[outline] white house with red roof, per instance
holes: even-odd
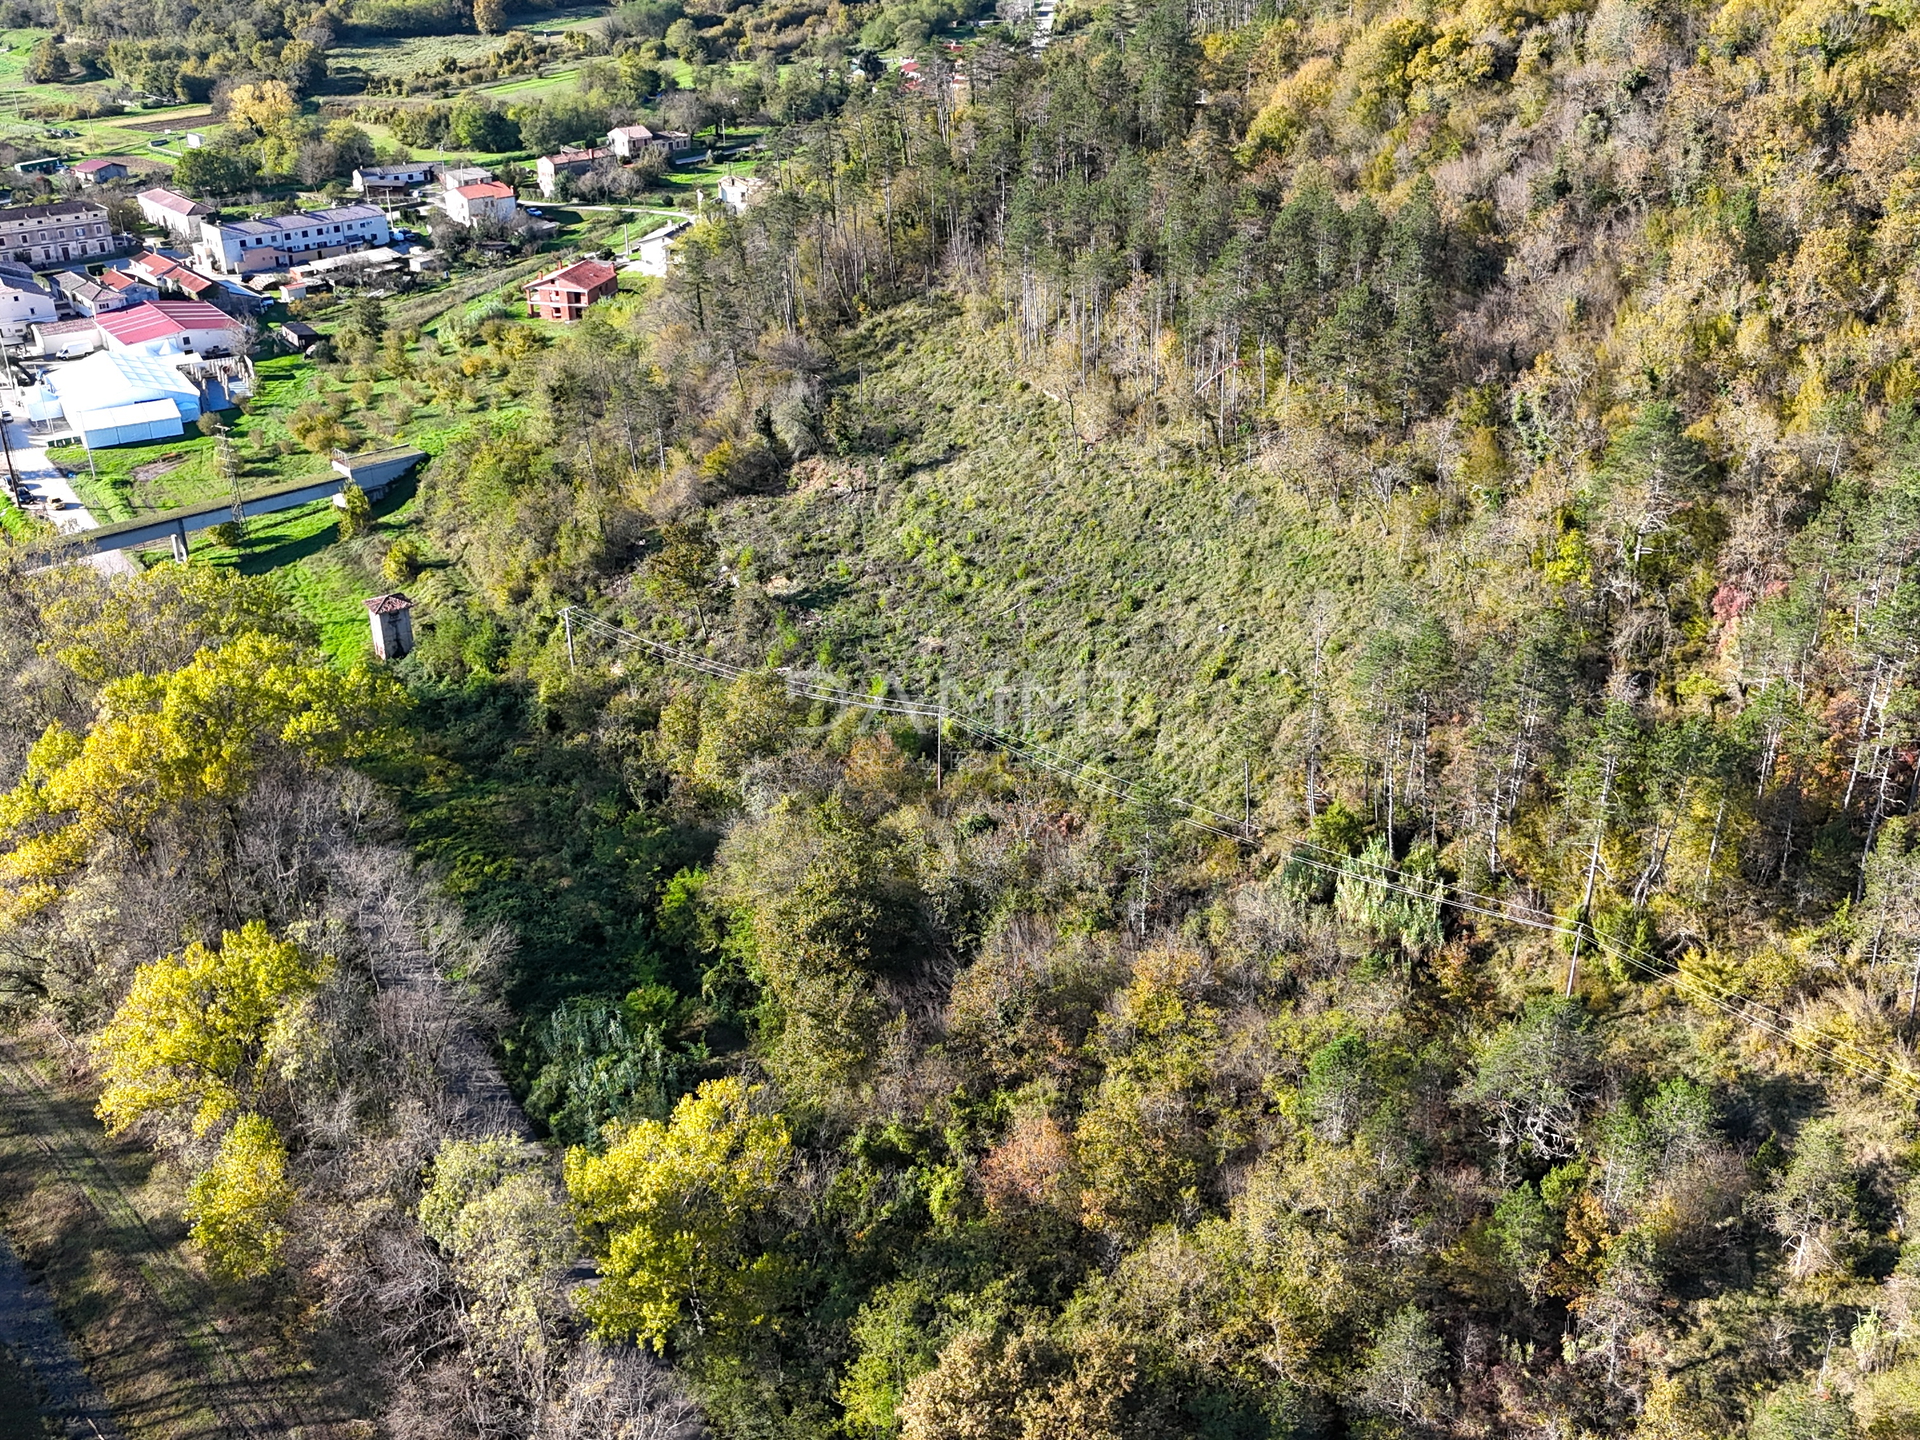
[[[560,177],[584,174],[603,163],[612,164],[615,159],[614,152],[603,147],[577,150],[564,150],[556,154],[540,157],[536,164],[538,186],[543,197],[550,199],[554,197]]]
[[[690,148],[691,136],[684,132],[657,132],[644,125],[636,124],[612,129],[606,137],[606,147],[621,160],[631,160],[650,151],[665,155]]]
[[[139,192],[135,197],[143,218],[148,223],[165,229],[175,236],[188,241],[198,238],[201,219],[215,214],[215,207],[164,187],[155,187]]]
[[[125,272],[156,290],[155,298],[166,290],[172,275],[184,268],[178,259],[154,251],[143,250],[130,257],[125,266]]]
[[[479,223],[507,224],[513,220],[518,208],[514,188],[502,182],[487,180],[463,185],[447,192],[444,201],[447,216],[457,224],[470,228]]]
[[[209,303],[191,300],[157,300],[93,317],[109,351],[139,351],[153,355],[186,354],[201,356],[225,356],[239,353],[241,339],[236,320]]]

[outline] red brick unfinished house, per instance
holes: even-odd
[[[527,314],[532,317],[568,322],[579,321],[590,305],[615,293],[618,286],[618,275],[613,266],[599,261],[583,260],[554,271],[529,283],[527,287]]]

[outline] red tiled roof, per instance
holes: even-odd
[[[586,291],[617,280],[617,272],[610,264],[592,260],[582,260],[530,282],[528,289],[549,288],[562,288]]]
[[[72,168],[77,172],[86,173],[92,173],[111,166],[119,166],[124,168],[127,162],[121,159],[110,157],[97,157],[76,163]]]
[[[140,192],[136,198],[147,202],[167,211],[192,218],[196,215],[210,213],[213,207],[164,187],[155,187]]]
[[[542,158],[556,166],[585,163],[592,164],[602,159],[611,158],[611,152],[603,148],[592,148],[588,149],[564,151]]]
[[[144,301],[127,309],[98,316],[95,323],[106,335],[122,344],[137,344],[196,330],[227,328],[233,323],[230,317],[210,304],[198,301],[161,301]]]
[[[370,612],[377,615],[401,612],[410,609],[412,601],[402,591],[370,598],[364,602]]]
[[[122,291],[145,282],[123,270],[108,269],[102,272],[99,278],[101,285],[113,290]]]
[[[208,290],[217,288],[216,282],[183,267],[171,276],[172,281],[181,288],[196,296],[202,294]]]
[[[512,187],[497,181],[483,181],[457,187],[456,193],[467,199],[500,198],[512,198],[515,193]]]
[[[179,263],[171,258],[143,250],[129,260],[129,268],[137,269],[153,279],[159,279],[183,268]]]

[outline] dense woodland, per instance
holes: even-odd
[[[982,1437],[1907,1436],[1920,1429],[1916,998],[1920,993],[1920,461],[1914,16],[1844,3],[1189,10],[1167,4],[1069,11],[1043,56],[990,40],[968,51],[964,90],[933,60],[918,91],[799,64],[770,78],[800,106],[704,92],[772,120],[765,199],[697,226],[664,286],[548,342],[502,321],[444,329],[424,353],[343,335],[336,365],[499,397],[423,480],[419,651],[381,673],[329,666],[269,583],[163,566],[134,583],[11,562],[4,593],[4,1003],[89,1039],[105,1120],[188,1164],[196,1242],[237,1290],[343,1325],[376,1352],[390,1434]],[[819,697],[940,700],[953,724]]]

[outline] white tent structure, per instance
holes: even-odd
[[[104,409],[83,412],[76,427],[89,448],[95,448],[177,436],[184,432],[179,405],[174,400],[158,399]]]
[[[198,420],[204,406],[200,390],[166,358],[136,350],[104,351],[48,374],[44,382],[69,423],[90,449],[182,434],[185,424]]]

